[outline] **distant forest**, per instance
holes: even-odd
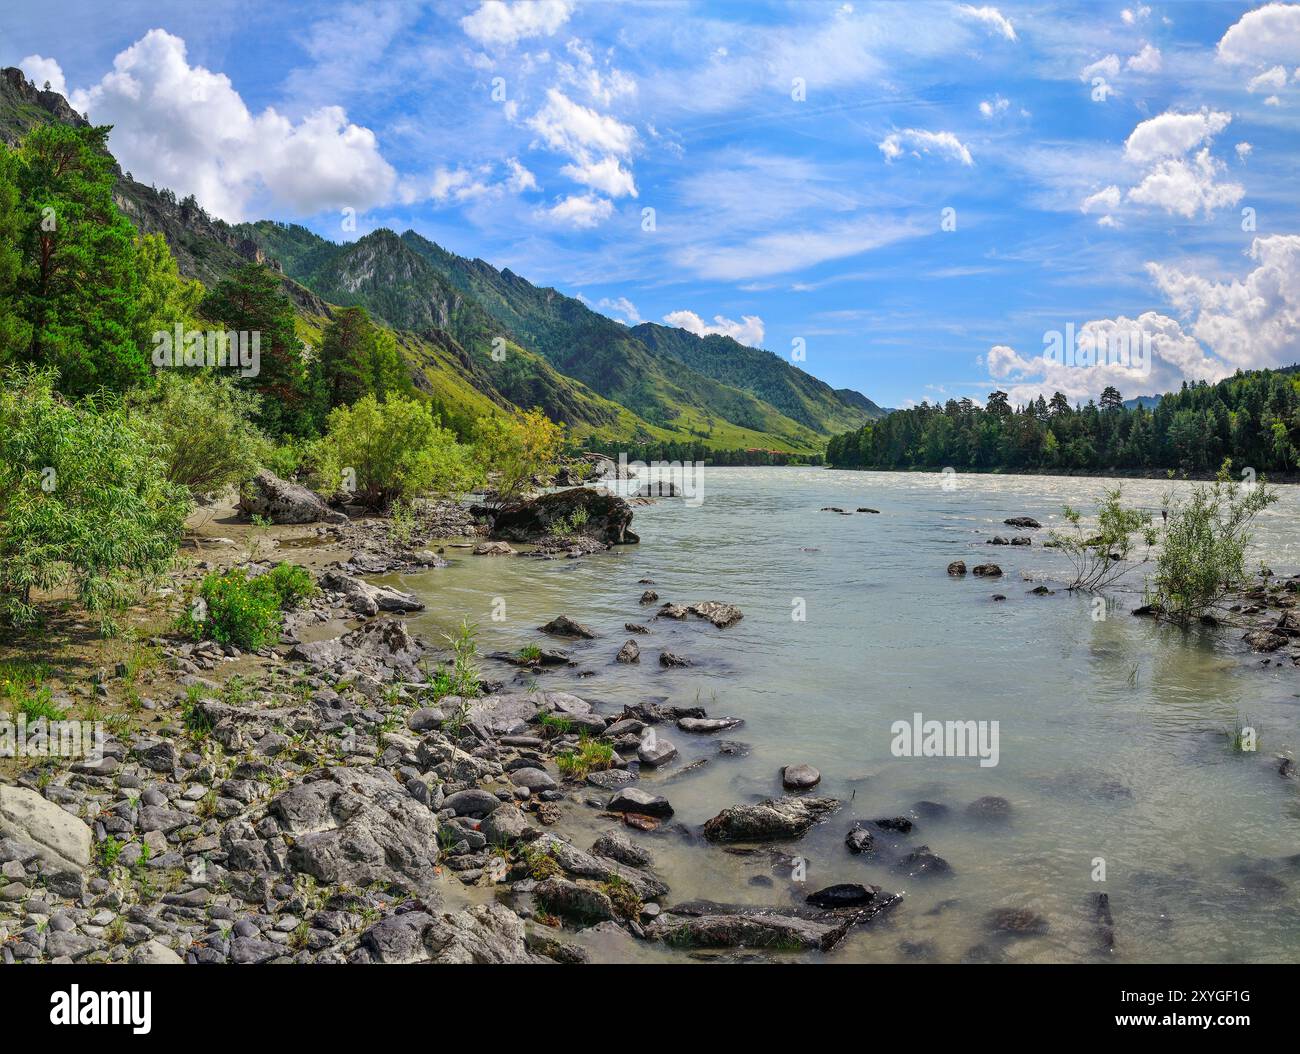
[[[1062,393],[1013,408],[1006,392],[994,391],[983,408],[966,398],[900,410],[860,428],[831,438],[826,460],[832,467],[886,469],[954,468],[963,470],[1172,472],[1193,475],[1213,472],[1228,458],[1238,473],[1248,466],[1260,474],[1294,472],[1300,459],[1300,375],[1295,367],[1241,373],[1217,383],[1185,383],[1180,391],[1165,395],[1152,410],[1139,405],[1129,409],[1117,389],[1108,386],[1096,402],[1072,406]]]

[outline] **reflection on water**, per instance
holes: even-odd
[[[1081,961],[1102,957],[1093,905],[1098,891],[1109,893],[1117,959],[1127,961],[1270,961],[1295,959],[1300,916],[1300,793],[1276,775],[1275,753],[1296,746],[1300,670],[1265,667],[1242,650],[1237,633],[1183,632],[1128,615],[1141,596],[1141,573],[1128,576],[1106,620],[1095,621],[1089,597],[1027,593],[1037,583],[1058,587],[1065,560],[1036,539],[1032,548],[986,546],[1006,517],[1026,515],[1052,526],[1066,500],[1090,510],[1111,480],[963,475],[946,491],[939,475],[834,472],[816,469],[708,469],[700,507],[669,500],[635,511],[642,544],[577,561],[485,558],[448,548],[451,567],[395,580],[430,602],[416,629],[432,640],[466,614],[480,623],[483,652],[538,641],[536,626],[563,612],[596,629],[599,639],[565,645],[581,667],[539,676],[542,686],[575,691],[613,713],[625,703],[656,699],[746,721],[726,736],[752,748],[746,757],[717,756],[717,739],[667,730],[681,757],[642,783],[669,796],[685,829],[645,835],[673,889],[671,898],[782,905],[830,882],[865,881],[907,894],[889,920],[856,934],[832,954],[836,959],[886,961],[983,959]],[[847,802],[833,820],[776,853],[736,854],[700,842],[689,834],[723,806],[780,793],[779,767],[800,761],[821,769],[823,792]],[[889,725],[918,711],[927,718],[1000,721],[1000,765],[982,769],[975,758],[894,758]],[[1300,493],[1282,487],[1282,498],[1259,522],[1257,547],[1279,575],[1300,571]],[[842,841],[853,822],[910,813],[920,800],[946,807],[905,836],[881,834],[882,858],[850,855]],[[722,632],[701,620],[653,620],[654,609],[638,606],[645,577],[665,601],[727,600],[744,609],[744,621]],[[1047,918],[1047,934],[1012,940],[989,935],[986,915],[1001,907],[1029,908]],[[948,878],[907,878],[887,863],[924,844],[952,865]],[[982,826],[966,816],[966,804],[988,794],[1007,798],[1014,812],[1005,826]],[[1243,715],[1261,731],[1258,756],[1231,755],[1222,730]],[[949,578],[944,569],[954,559],[997,562],[1008,574],[998,581]],[[650,625],[637,667],[613,663],[628,620]],[[1126,501],[1156,510],[1169,483],[1123,481]],[[665,647],[694,661],[690,669],[661,669],[657,655]],[[808,861],[805,885],[792,884],[789,852]],[[879,508],[880,515],[819,512],[826,505]],[[496,597],[504,598],[507,622],[490,620]],[[806,621],[791,618],[802,600]],[[699,758],[706,766],[677,776]],[[1103,859],[1105,882],[1092,880]]]

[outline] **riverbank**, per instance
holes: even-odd
[[[87,825],[93,858],[76,879],[32,858],[8,868],[0,906],[8,953],[23,961],[168,958],[161,947],[188,961],[400,961],[681,960],[691,955],[957,960],[1143,956],[1140,893],[1111,885],[1118,923],[1107,951],[1094,888],[1060,904],[1035,891],[1044,803],[992,769],[976,783],[927,766],[923,778],[897,780],[879,762],[861,716],[857,762],[807,737],[821,697],[849,698],[834,684],[777,685],[783,722],[759,698],[746,668],[763,648],[790,662],[772,609],[788,606],[787,581],[749,541],[752,585],[721,577],[681,541],[687,528],[711,551],[726,544],[711,521],[670,500],[637,508],[642,545],[575,554],[571,544],[528,560],[529,542],[506,542],[518,555],[472,555],[486,540],[464,515],[444,507],[398,544],[387,521],[256,529],[215,508],[195,532],[196,562],[172,583],[162,605],[178,612],[182,586],[211,568],[289,558],[312,569],[324,592],[286,623],[286,640],[265,654],[237,654],[159,634],[157,663],[127,683],[114,669],[93,692],[108,710],[131,689],[140,700],[134,723],[112,735],[105,772],[66,767],[19,784]],[[1000,581],[949,579],[941,563],[921,593],[984,623],[981,647],[1012,631],[1012,619],[1070,610],[1070,597],[1031,595],[1027,560],[1049,558],[1039,545],[989,548],[997,522],[942,542],[952,556],[999,556]],[[779,491],[820,545],[783,550],[821,634],[826,634],[810,569],[838,561],[837,536],[863,553],[893,554],[899,498],[857,488],[883,515],[819,513],[821,492]],[[1039,758],[1052,767],[1051,795],[1095,802],[1148,842],[1145,864],[1167,898],[1175,868],[1141,816],[1154,786],[1122,760],[1085,770],[1058,749]],[[488,691],[481,700],[427,700],[420,660],[442,669],[448,656],[437,631],[467,615],[480,620]],[[1236,880],[1270,913],[1289,880],[1251,828],[1258,849]],[[1243,776],[1259,768],[1261,793],[1281,804],[1273,730]],[[711,490],[707,510],[777,501],[740,473],[742,490]],[[903,604],[890,601],[911,642],[909,664],[931,662]],[[1018,879],[989,900],[979,881],[1018,859]],[[1005,711],[1004,770],[1029,748]],[[787,791],[781,768],[819,767],[821,783]],[[997,683],[965,660],[964,683]],[[1001,496],[1004,517],[1039,511]],[[1151,631],[1129,615],[1100,625]],[[628,640],[636,642],[639,662],[617,662]],[[510,610],[499,625],[489,615],[498,596]],[[736,600],[743,616],[700,603]],[[109,837],[122,845],[112,862],[101,859]],[[661,665],[665,650],[692,665]],[[1257,661],[1237,645],[1236,667]],[[602,742],[620,760],[606,770]],[[912,712],[905,696],[885,711]],[[1126,852],[1106,850],[1119,870]]]

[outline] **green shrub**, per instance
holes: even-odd
[[[1221,601],[1247,584],[1246,553],[1251,537],[1248,527],[1256,515],[1279,498],[1263,481],[1250,487],[1234,482],[1229,475],[1230,462],[1225,462],[1213,484],[1196,485],[1187,501],[1175,504],[1168,495],[1165,500],[1167,520],[1162,549],[1157,559],[1152,600],[1164,617],[1180,625],[1188,625],[1210,612]]]
[[[151,441],[132,428],[124,412],[93,400],[70,402],[53,392],[54,374],[29,368],[0,373],[0,623],[29,624],[38,619],[33,592],[70,588],[79,602],[109,630],[113,614],[135,599],[142,579],[165,572],[174,557],[190,502],[184,490],[167,480],[164,465]]]
[[[239,388],[233,378],[203,374],[183,377],[163,370],[153,391],[131,398],[133,425],[156,443],[165,463],[168,480],[200,495],[252,477],[269,456],[273,447],[252,421],[258,411],[258,396]]]
[[[550,421],[539,408],[507,417],[496,416],[479,419],[475,429],[475,451],[483,471],[495,473],[494,483],[498,502],[503,504],[521,498],[529,487],[534,476],[551,473],[563,443],[563,426]]]
[[[264,574],[250,578],[244,569],[238,568],[224,572],[212,571],[202,580],[198,592],[203,604],[196,604],[182,617],[182,627],[197,639],[208,638],[246,650],[258,650],[279,641],[283,611],[293,608],[315,592],[315,585],[306,569],[282,563]]]
[[[1099,507],[1095,529],[1086,527],[1079,511],[1067,505],[1062,512],[1069,526],[1067,531],[1050,531],[1050,538],[1072,563],[1075,574],[1068,588],[1072,590],[1098,591],[1108,587],[1128,570],[1129,562],[1136,550],[1134,535],[1144,539],[1148,553],[1156,538],[1150,515],[1139,510],[1126,508],[1121,504],[1121,489],[1113,488],[1106,491]]]
[[[313,448],[317,487],[328,492],[353,485],[357,501],[375,510],[385,509],[397,498],[410,499],[424,492],[457,495],[471,489],[479,478],[468,449],[458,443],[454,433],[442,427],[434,414],[419,401],[393,396],[382,402],[369,394],[351,406],[340,406],[329,413],[327,434]]]

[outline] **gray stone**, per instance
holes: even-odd
[[[92,830],[82,821],[33,791],[25,788],[0,784],[0,836],[31,844],[43,860],[61,870],[83,870],[91,864]]]

